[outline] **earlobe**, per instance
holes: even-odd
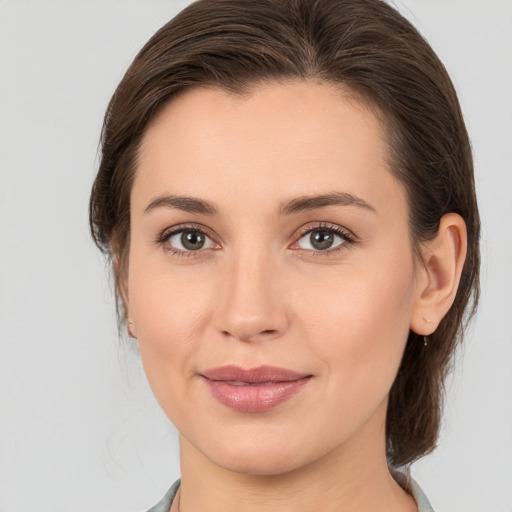
[[[416,291],[415,300],[411,314],[411,330],[418,334],[427,336],[433,333],[452,305],[456,295],[467,251],[467,235],[465,222],[460,215],[453,213],[442,216],[436,237],[422,244],[422,254],[423,260],[417,274]]]
[[[128,332],[129,334],[132,338],[137,339],[135,325],[133,319],[132,320],[129,316],[127,320],[128,326]]]
[[[126,263],[124,265],[122,259],[117,252],[114,254],[112,262],[118,297],[121,301],[122,308],[125,320],[127,321],[128,332],[130,336],[136,339],[136,333],[134,323],[129,312],[128,275]]]

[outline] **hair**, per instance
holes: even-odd
[[[454,303],[424,348],[423,337],[410,331],[401,365],[390,392],[386,424],[387,453],[389,464],[396,467],[408,464],[435,449],[440,426],[445,379],[451,368],[457,346],[478,302],[479,290],[479,238],[480,226],[474,183],[471,147],[455,90],[445,68],[424,38],[404,17],[382,0],[199,0],[191,4],[158,31],[139,52],[120,83],[108,106],[102,131],[100,167],[92,189],[89,212],[92,235],[99,248],[112,259],[118,311],[121,324],[125,321],[126,314],[122,283],[127,271],[130,233],[130,193],[137,166],[138,150],[148,124],[162,107],[181,91],[194,86],[215,86],[236,94],[247,93],[262,84],[279,81],[318,81],[351,91],[358,99],[378,112],[384,123],[389,152],[389,169],[407,190],[410,234],[414,249],[437,234],[441,217],[450,211],[461,215],[467,225],[468,251]]]

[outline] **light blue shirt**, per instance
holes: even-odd
[[[402,473],[399,473],[394,471],[393,474],[395,478],[401,485],[406,487],[414,498],[418,506],[418,512],[434,512],[427,498],[417,483],[410,477]],[[169,512],[173,500],[181,483],[179,478],[171,487],[160,502],[151,508],[148,512]]]

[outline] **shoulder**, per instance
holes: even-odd
[[[147,512],[169,512],[172,503],[181,483],[181,479],[177,479],[163,497],[162,500],[148,510]]]
[[[423,491],[417,482],[411,477],[409,473],[404,473],[400,471],[392,469],[391,472],[394,478],[401,487],[405,489],[408,493],[412,495],[416,502],[418,506],[418,512],[434,512],[434,511],[428,499]]]
[[[393,476],[397,482],[409,492],[413,496],[417,503],[418,507],[418,512],[434,512],[434,511],[428,499],[417,482],[408,475],[398,471],[393,471]],[[177,479],[163,497],[161,501],[148,510],[147,512],[168,512],[181,483],[181,479]]]
[[[418,507],[418,512],[434,512],[434,511],[429,501],[424,493],[418,484],[411,477],[410,482],[411,492],[417,503]]]

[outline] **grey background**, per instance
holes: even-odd
[[[0,512],[107,512],[144,510],[157,500],[178,474],[177,436],[159,410],[146,385],[136,354],[117,336],[112,295],[106,266],[89,238],[87,220],[88,195],[97,164],[97,145],[103,112],[117,82],[143,42],[188,1],[156,0],[135,1],[1,0],[0,13]],[[444,61],[458,89],[474,148],[478,189],[483,225],[482,301],[478,317],[470,332],[454,378],[449,383],[445,422],[437,451],[413,466],[413,473],[429,496],[437,512],[512,512],[512,503],[512,149],[512,2],[508,0],[402,0],[396,4],[418,26]]]

